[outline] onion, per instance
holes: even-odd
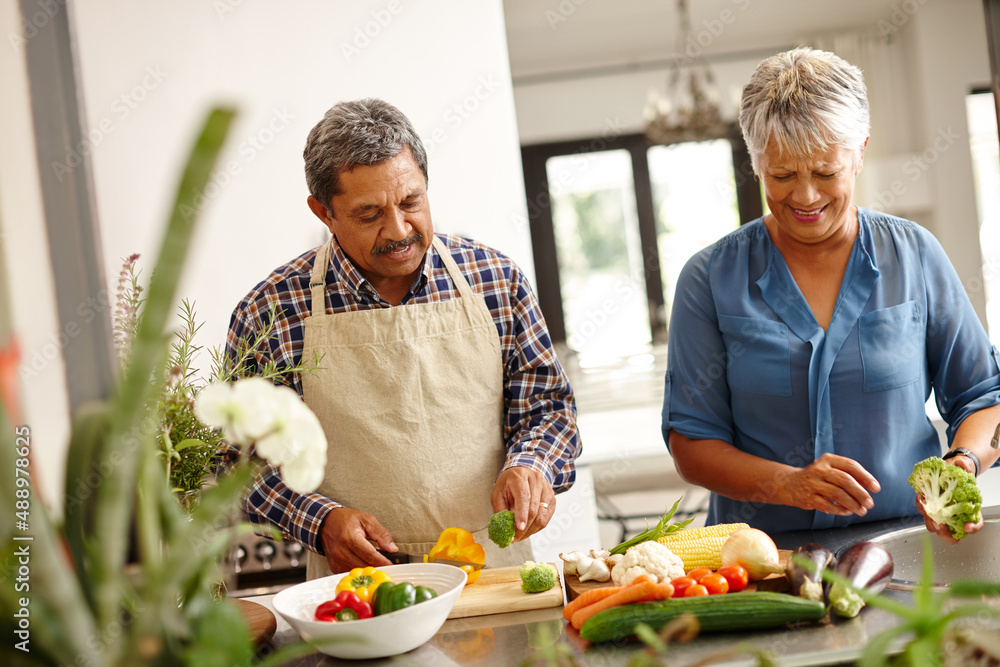
[[[784,568],[780,564],[780,559],[776,546],[771,538],[765,532],[752,528],[744,528],[733,532],[724,542],[720,552],[721,560],[723,566],[738,564],[746,570],[751,581],[756,581],[764,578],[771,574],[783,572]]]

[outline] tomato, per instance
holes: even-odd
[[[746,588],[748,581],[748,573],[741,565],[729,565],[719,569],[718,574],[723,576],[727,580],[730,592],[739,592]]]
[[[704,576],[712,573],[712,570],[708,568],[696,568],[687,573],[686,577],[687,576],[697,581],[698,581]]]
[[[695,580],[687,576],[679,577],[670,582],[674,589],[673,597],[684,597],[685,593],[688,588],[697,584]]]
[[[683,597],[707,596],[709,592],[705,586],[700,584],[696,584],[688,587],[684,592]]]
[[[715,573],[711,573],[701,577],[698,581],[699,584],[705,587],[710,595],[721,594],[726,594],[729,590],[729,584],[725,576]]]

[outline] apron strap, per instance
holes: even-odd
[[[459,292],[460,296],[466,298],[475,298],[477,296],[465,278],[460,271],[451,254],[438,237],[435,235],[433,239],[432,244],[438,253],[452,281]]]
[[[331,236],[330,242],[320,246],[314,259],[314,264],[310,279],[310,285],[312,306],[311,315],[315,317],[326,314],[326,301],[325,296],[326,284],[325,279],[332,251],[332,246],[335,237]]]

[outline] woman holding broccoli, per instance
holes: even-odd
[[[917,462],[943,453],[924,406],[932,388],[951,443],[947,462],[974,474],[996,462],[1000,452],[989,444],[1000,419],[1000,356],[990,343],[951,264],[934,236],[912,222],[852,205],[852,195],[869,136],[868,100],[861,71],[832,54],[803,47],[765,59],[743,90],[740,121],[756,175],[762,180],[770,213],[740,228],[691,258],[679,278],[671,323],[662,430],[681,476],[712,491],[708,524],[744,521],[767,532],[827,528],[924,512],[907,480]],[[927,520],[929,529],[953,541],[949,528]],[[982,528],[981,521],[962,527],[970,534]]]

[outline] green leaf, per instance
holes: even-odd
[[[173,449],[176,453],[192,447],[199,447],[207,445],[207,444],[204,440],[192,438],[187,438],[178,443]]]
[[[83,572],[88,565],[85,560],[85,536],[93,532],[96,519],[95,512],[97,488],[105,476],[114,472],[114,466],[108,461],[100,459],[101,443],[106,436],[110,427],[110,409],[106,402],[91,402],[81,406],[73,417],[67,458],[64,509],[64,528],[67,542],[77,570]],[[92,582],[81,579],[88,601],[93,604]]]
[[[933,559],[933,546],[931,540],[930,532],[924,532],[922,535],[922,565],[921,578],[914,592],[914,599],[915,607],[919,610],[924,610],[929,609],[933,602],[933,596],[934,594],[932,589],[934,576]]]
[[[948,593],[952,596],[961,597],[1000,596],[1000,583],[996,582],[989,582],[963,579],[951,582],[948,587]]]
[[[255,652],[247,625],[238,608],[229,599],[210,605],[206,612],[196,625],[194,640],[186,655],[186,664],[197,665],[250,665]]]
[[[658,634],[652,627],[645,623],[640,622],[635,625],[633,629],[634,634],[645,644],[652,650],[658,653],[666,652],[667,646],[660,638]]]
[[[103,546],[102,556],[91,569],[95,589],[98,626],[104,627],[114,622],[118,609],[122,573],[127,555],[129,526],[132,512],[138,458],[134,454],[136,447],[158,447],[152,440],[150,424],[142,425],[146,409],[162,392],[166,356],[167,322],[198,215],[198,203],[208,182],[234,116],[234,111],[216,108],[210,112],[192,151],[180,181],[160,252],[150,284],[141,322],[133,344],[127,366],[128,372],[111,401],[111,426],[105,440],[102,453],[108,461],[120,461],[116,473],[109,476],[98,490],[96,514],[102,518],[95,526],[95,538]],[[149,378],[161,378],[152,383]]]
[[[909,624],[903,624],[883,631],[871,639],[865,647],[856,667],[883,667],[889,664],[888,655],[889,646],[893,641],[911,631]]]

